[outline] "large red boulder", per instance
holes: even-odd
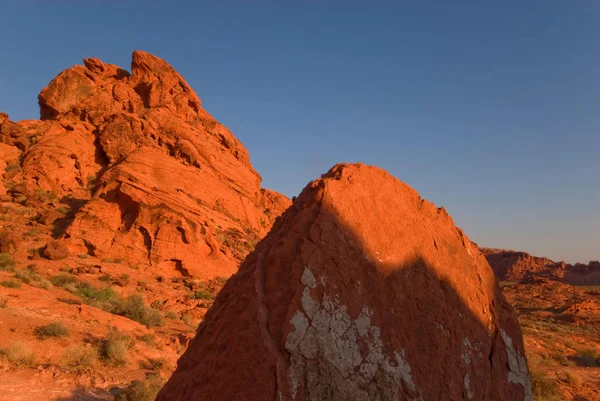
[[[514,313],[501,294],[493,273],[480,251],[454,223],[446,211],[419,197],[419,193],[380,169],[359,164],[336,166],[321,178],[309,184],[219,294],[169,381],[159,394],[157,401],[229,400],[532,400],[532,393],[520,329]]]

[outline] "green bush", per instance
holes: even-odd
[[[35,335],[40,339],[46,339],[52,337],[58,338],[59,337],[65,337],[69,335],[69,329],[60,322],[55,322],[47,325],[41,326],[35,329]]]
[[[7,288],[19,288],[21,287],[21,283],[20,282],[15,280],[9,279],[10,280],[6,280],[0,281],[0,285],[1,285]]]
[[[14,268],[16,263],[15,262],[13,258],[7,253],[0,253],[0,271],[13,271]]]
[[[62,359],[62,366],[67,369],[72,370],[84,370],[89,369],[95,365],[98,359],[98,351],[92,347],[87,347],[80,345],[66,349],[63,354]]]
[[[211,300],[215,297],[207,290],[202,289],[197,291],[193,294],[193,299],[207,300]]]
[[[100,343],[100,355],[102,359],[116,366],[124,364],[127,360],[127,356],[131,343],[130,337],[113,329],[108,334],[106,338]]]
[[[162,325],[162,317],[159,312],[145,305],[141,296],[139,295],[133,295],[123,299],[113,302],[110,312],[130,319],[136,321],[149,327]]]
[[[75,291],[74,293],[82,298],[84,298],[84,302],[97,307],[103,309],[110,308],[106,304],[118,297],[117,294],[112,288],[108,287],[101,289],[97,288],[86,282],[79,282],[75,287]]]
[[[58,275],[51,277],[50,282],[55,286],[59,287],[63,287],[67,284],[72,284],[76,282],[76,279],[72,276],[68,274],[58,274]]]
[[[165,317],[169,319],[177,319],[177,314],[173,311],[170,310],[166,312]]]

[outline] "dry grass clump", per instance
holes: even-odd
[[[98,353],[97,349],[91,346],[78,345],[66,349],[63,354],[61,364],[64,369],[79,371],[82,370],[87,370],[93,367],[97,363],[98,357]]]
[[[124,389],[122,393],[115,397],[115,401],[154,401],[158,393],[162,387],[162,383],[159,379],[155,378],[150,380],[132,382],[128,387]]]
[[[60,322],[54,322],[47,325],[41,326],[35,329],[35,335],[40,339],[46,339],[52,337],[56,338],[61,337],[65,337],[69,335],[69,329]]]
[[[111,330],[106,337],[100,344],[100,356],[105,361],[116,366],[122,365],[127,362],[129,350],[132,344],[131,338],[125,334],[121,333],[116,330]]]
[[[0,349],[0,355],[3,355],[9,361],[16,364],[27,366],[33,366],[35,360],[35,356],[33,351],[30,346],[24,343],[20,342],[16,342],[11,344],[5,348]]]

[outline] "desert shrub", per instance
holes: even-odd
[[[13,271],[14,268],[16,263],[15,262],[11,255],[7,253],[0,253],[0,271]]]
[[[142,364],[142,368],[153,371],[158,371],[162,369],[166,364],[166,360],[163,358],[159,358],[155,359],[148,359],[147,362],[146,362]]]
[[[37,238],[39,234],[39,231],[35,229],[33,229],[23,234],[24,236],[28,236],[33,238]]]
[[[155,336],[152,334],[146,334],[139,337],[139,340],[150,346],[156,346],[155,340]]]
[[[20,342],[16,342],[3,349],[0,350],[0,354],[4,355],[10,362],[14,363],[28,366],[32,366],[35,360],[35,356],[32,350],[29,346],[25,344]]]
[[[159,310],[160,309],[166,304],[167,300],[162,300],[158,299],[154,301],[150,304],[150,306],[151,308]]]
[[[123,287],[129,282],[130,276],[127,274],[122,274],[118,279],[114,281],[114,284]]]
[[[8,288],[19,288],[21,287],[21,283],[18,281],[11,279],[7,280],[0,281],[0,285],[5,287]]]
[[[115,401],[154,401],[156,397],[162,386],[162,383],[157,379],[152,379],[145,381],[133,381],[122,393],[115,397]]]
[[[219,284],[224,285],[228,279],[225,277],[224,277],[218,276],[220,277],[216,277],[215,279]]]
[[[145,305],[141,296],[139,295],[133,295],[123,299],[113,302],[110,312],[119,315],[126,317],[132,320],[136,321],[149,327],[162,325],[162,317],[159,312]]]
[[[20,170],[20,165],[18,164],[13,164],[5,167],[5,171],[7,172],[15,170]]]
[[[97,279],[103,282],[111,282],[112,280],[112,278],[110,274],[106,273],[104,274]]]
[[[173,311],[170,310],[165,313],[165,317],[169,319],[177,319],[177,314]]]
[[[68,212],[70,210],[65,207],[57,207],[55,210],[59,213],[63,215],[66,215]]]
[[[212,294],[207,290],[203,289],[200,289],[193,294],[192,298],[194,299],[207,300],[211,300],[214,298]]]
[[[63,287],[67,284],[72,284],[76,282],[76,279],[72,276],[68,274],[58,274],[58,275],[51,277],[50,282],[55,286],[59,287]]]
[[[559,401],[563,399],[562,394],[556,381],[549,377],[547,371],[530,367],[530,374],[532,387],[535,400],[544,401]]]
[[[100,308],[105,310],[110,309],[110,301],[114,300],[117,296],[117,294],[113,289],[109,287],[103,288],[97,288],[86,282],[79,282],[75,287],[74,294],[84,299],[84,302],[89,304]]]
[[[597,367],[600,362],[600,354],[594,349],[589,349],[585,350],[579,351],[575,358],[576,361],[579,366],[592,367]]]
[[[69,335],[69,329],[60,322],[55,322],[47,325],[41,326],[36,328],[35,335],[40,339],[46,339],[52,337],[58,338],[59,337],[65,337]]]
[[[130,337],[115,330],[111,330],[105,339],[100,343],[100,355],[103,360],[116,366],[124,364],[127,360],[127,356],[131,343]]]
[[[38,282],[37,282],[36,286],[43,289],[48,290],[52,288],[53,287],[51,282],[45,279],[43,279]]]
[[[15,278],[26,284],[31,284],[31,278],[27,272],[21,271],[16,271],[14,275]]]
[[[568,369],[567,369],[557,374],[558,378],[572,386],[573,388],[578,389],[580,388],[582,384],[582,380],[578,373],[572,370]]]
[[[67,369],[72,370],[84,370],[89,369],[95,365],[98,359],[98,351],[93,347],[88,347],[81,345],[71,347],[65,350],[62,357],[62,366]]]
[[[46,191],[40,188],[36,190],[37,198],[44,202],[53,202],[57,200],[58,196],[55,192],[51,191]]]
[[[84,253],[85,254],[80,254],[77,256],[81,259],[86,259],[90,256],[88,254]]]
[[[193,319],[191,315],[187,314],[183,314],[181,317],[181,320],[186,324],[190,326],[193,326]]]

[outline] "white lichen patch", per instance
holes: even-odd
[[[503,341],[505,343],[510,372],[509,370],[507,377],[508,382],[519,384],[524,388],[524,401],[533,401],[533,396],[529,373],[528,374],[527,363],[525,357],[515,349],[511,337],[502,329],[499,330]]]
[[[311,289],[315,289],[318,282],[307,266],[302,275],[301,282],[304,287],[301,301],[302,310],[295,313],[290,321],[292,328],[285,341],[285,348],[290,354],[289,378],[292,399],[295,399],[302,389],[303,399],[309,401],[331,399],[331,395],[335,393],[335,399],[354,401],[409,399],[415,398],[416,388],[411,375],[411,368],[407,361],[404,350],[386,350],[382,341],[379,328],[371,324],[372,312],[368,305],[364,305],[358,316],[352,317],[337,295],[331,297],[324,294],[320,303],[311,296]]]
[[[470,377],[468,373],[464,376],[463,384],[464,392],[468,400],[471,400],[473,397],[473,395],[470,388]]]
[[[471,362],[471,345],[468,339],[464,337],[463,344],[463,350],[461,353],[461,357],[468,366]]]

